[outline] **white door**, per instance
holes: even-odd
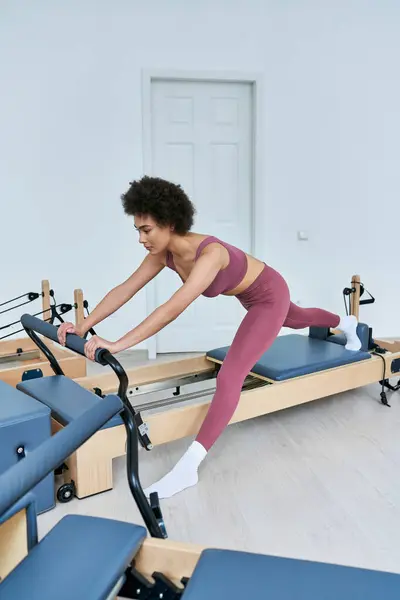
[[[252,84],[223,82],[158,80],[152,82],[151,102],[152,136],[152,168],[153,174],[180,184],[194,203],[197,211],[193,231],[218,237],[251,253],[252,239],[252,172],[253,168],[252,143],[253,116],[252,111]],[[201,296],[172,323],[156,335],[157,353],[203,351],[230,344],[245,311],[235,297],[206,298]],[[155,296],[157,306],[166,301],[182,283],[176,273],[167,268],[155,279]]]

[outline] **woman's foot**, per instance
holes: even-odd
[[[198,468],[200,464],[205,457],[207,453],[204,447],[199,443],[195,441],[191,445],[187,451],[178,462],[173,469],[160,480],[143,491],[148,498],[152,492],[157,492],[160,499],[164,498],[168,498],[189,487],[196,485],[198,481]]]
[[[357,334],[357,327],[358,323],[357,318],[353,315],[347,315],[341,318],[338,328],[345,334],[347,341],[345,348],[352,351],[357,351],[361,349],[361,342]]]

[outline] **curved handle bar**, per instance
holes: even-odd
[[[57,343],[59,343],[57,332],[59,328],[30,314],[24,314],[21,318],[21,322],[24,328],[35,332]],[[71,350],[81,355],[85,356],[84,348],[87,341],[75,334],[67,334],[66,339],[66,347]],[[104,359],[104,354],[108,351],[100,348],[96,350],[95,359],[96,362],[103,365],[107,364]]]
[[[10,509],[16,502],[57,467],[109,420],[123,409],[123,404],[120,398],[114,394],[104,398],[102,402],[97,403],[78,418],[72,421],[68,425],[52,436],[31,452],[27,453],[26,457],[0,476],[0,516]]]

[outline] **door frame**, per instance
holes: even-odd
[[[247,83],[252,85],[252,112],[253,116],[252,133],[253,170],[252,174],[251,215],[251,252],[255,255],[261,254],[263,250],[263,225],[265,221],[263,212],[265,195],[262,176],[264,163],[264,154],[263,133],[265,126],[263,119],[263,77],[261,73],[246,71],[228,71],[224,70],[208,71],[160,69],[142,69],[142,135],[143,173],[149,175],[156,175],[152,170],[152,118],[151,103],[152,83],[156,81],[178,81]],[[147,315],[156,309],[156,282],[153,280],[146,285],[146,311]],[[155,359],[157,355],[157,340],[156,335],[147,340],[148,359]]]

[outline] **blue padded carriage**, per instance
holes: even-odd
[[[16,388],[46,405],[50,408],[53,415],[58,422],[64,426],[71,422],[71,420],[76,419],[100,401],[99,397],[89,390],[83,388],[73,380],[65,376],[58,375],[42,377],[20,382]],[[119,414],[112,417],[101,429],[104,429],[115,426],[124,424]]]
[[[355,352],[346,349],[341,341],[335,336],[325,339],[319,339],[314,337],[298,334],[281,335],[274,341],[272,345],[260,358],[252,369],[250,373],[275,381],[281,381],[346,365],[371,358],[370,353],[365,350]],[[226,346],[208,352],[207,357],[218,362],[223,362],[230,347]]]
[[[74,515],[69,515],[62,518],[57,524],[31,551],[28,555],[8,576],[0,585],[0,600],[67,600],[74,599],[97,600],[108,597],[118,581],[124,576],[125,570],[132,560],[146,535],[146,529],[140,526],[111,519]]]
[[[392,600],[400,598],[400,575],[398,574],[317,562],[227,550],[208,549],[203,551],[181,600],[219,600],[223,599],[236,600],[255,598],[266,600]]]

